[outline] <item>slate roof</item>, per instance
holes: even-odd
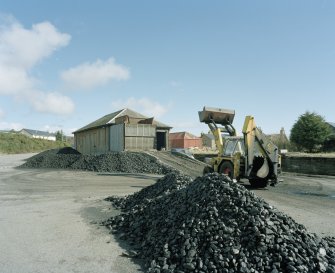
[[[335,132],[335,123],[333,122],[327,122],[330,126],[333,132],[334,135]]]
[[[111,124],[115,124],[115,119],[119,117],[126,116],[128,116],[134,118],[145,119],[150,118],[128,108],[126,108],[115,112],[111,113],[100,118],[77,130],[73,133],[76,133],[92,129],[111,125]],[[155,125],[159,128],[168,128],[168,129],[172,128],[172,127],[158,121],[154,120],[154,125]]]
[[[186,132],[173,132],[175,133],[170,133],[169,138],[171,139],[169,140],[178,139],[198,139],[201,137],[198,137],[190,133]]]
[[[333,122],[327,122],[329,125],[335,128],[335,123]]]
[[[54,136],[56,135],[45,131],[41,131],[32,129],[28,129],[24,128],[20,131],[24,131],[23,130],[32,135],[36,135],[46,137]]]

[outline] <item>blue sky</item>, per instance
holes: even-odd
[[[0,129],[16,129],[27,128],[51,131],[62,130],[67,134],[106,114],[128,107],[172,126],[174,131],[188,131],[195,134],[208,131],[207,126],[199,122],[197,113],[204,105],[236,110],[235,127],[240,133],[245,115],[253,115],[265,133],[276,133],[283,126],[288,134],[297,118],[306,111],[315,111],[329,121],[335,122],[335,1],[284,0],[278,1],[105,1],[34,1],[2,0],[0,7]]]

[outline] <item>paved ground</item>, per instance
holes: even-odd
[[[99,273],[112,272],[140,272],[140,267],[121,255],[123,250],[104,227],[100,227],[97,223],[112,216],[116,211],[110,209],[110,204],[102,199],[112,194],[129,194],[153,183],[158,177],[151,175],[107,175],[88,172],[82,172],[50,170],[36,170],[13,169],[12,166],[17,166],[22,159],[26,157],[21,155],[0,156],[0,272],[4,273],[81,272]]]
[[[136,174],[132,175],[103,174],[57,170],[40,170],[12,169],[30,155],[0,155],[0,272],[6,273],[73,272],[142,272],[139,266],[121,255],[124,250],[105,229],[96,223],[116,213],[103,198],[110,195],[120,195],[129,194],[151,184],[156,180],[157,176]],[[335,236],[335,177],[313,177],[285,175],[284,182],[275,188],[270,188],[263,190],[255,190],[255,193],[306,226],[311,231],[323,235]]]
[[[261,190],[253,190],[256,194],[264,199],[275,207],[289,215],[299,223],[303,223],[308,230],[321,236],[335,236],[335,177],[331,176],[317,176],[295,175],[286,173],[282,175],[284,181],[275,187],[271,187]]]

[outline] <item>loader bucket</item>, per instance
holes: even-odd
[[[200,122],[203,122],[207,124],[212,122],[214,121],[215,123],[223,125],[232,124],[235,115],[235,111],[233,110],[219,108],[205,107],[204,106],[203,110],[198,112],[199,114],[199,118]]]

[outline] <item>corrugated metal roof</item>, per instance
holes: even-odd
[[[88,130],[90,129],[102,127],[107,125],[114,124],[116,118],[124,116],[128,116],[134,118],[143,119],[147,119],[148,117],[143,115],[128,108],[126,108],[120,110],[104,116],[81,128],[74,132],[75,133]],[[158,121],[154,120],[153,123],[155,125],[159,128],[172,128],[172,127]]]
[[[169,137],[171,140],[174,139],[198,139],[200,138],[190,133],[186,132],[176,132],[174,133],[170,133]]]
[[[27,129],[25,128],[20,131],[24,131],[23,130],[32,135],[44,136],[47,137],[54,136],[56,135],[48,132],[31,129]]]
[[[335,123],[333,122],[327,122],[329,125],[335,128]]]

